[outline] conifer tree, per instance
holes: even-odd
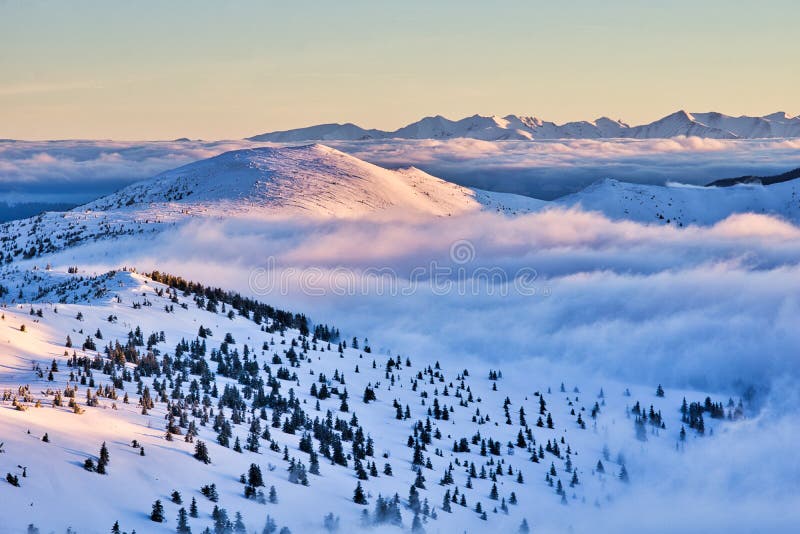
[[[198,440],[195,445],[195,452],[193,457],[207,465],[211,462],[206,444],[202,441]]]
[[[152,510],[150,516],[151,521],[156,522],[164,522],[164,509],[162,504],[160,500],[156,500],[152,506]]]
[[[253,462],[250,466],[248,473],[248,484],[253,487],[263,487],[264,483],[262,473],[259,466],[254,463]]]
[[[626,468],[624,464],[623,464],[620,471],[619,475],[619,479],[623,482],[627,483],[629,480],[629,476]]]
[[[179,508],[176,532],[180,534],[191,534],[191,528],[189,527],[187,515],[185,508]]]
[[[367,505],[368,503],[363,489],[361,485],[360,481],[359,481],[355,490],[354,491],[353,502],[360,505]]]
[[[99,457],[96,470],[100,474],[106,474],[106,470],[105,468],[109,461],[110,460],[108,450],[104,441],[101,446]]]

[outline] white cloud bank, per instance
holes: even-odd
[[[463,185],[550,199],[579,189],[597,180],[609,177],[640,183],[664,183],[671,181],[700,184],[717,179],[749,174],[776,174],[800,166],[800,139],[735,141],[689,138],[649,140],[567,140],[534,142],[520,141],[491,142],[468,139],[407,141],[328,142],[332,146],[376,164],[393,167],[415,165],[433,174]],[[80,141],[0,141],[0,202],[85,202],[161,172],[230,150],[263,145],[242,141],[200,141],[183,140],[151,142]]]
[[[373,348],[478,367],[514,368],[519,378],[579,369],[582,376],[675,389],[703,389],[727,398],[751,388],[756,397],[750,421],[717,430],[714,438],[695,439],[683,454],[666,450],[663,458],[645,463],[635,451],[626,451],[634,477],[628,494],[574,519],[575,531],[644,532],[717,532],[790,531],[799,519],[800,497],[795,490],[800,471],[795,452],[800,418],[797,389],[800,368],[800,228],[764,215],[735,215],[713,226],[680,228],[610,221],[597,214],[564,209],[516,217],[482,214],[428,220],[396,218],[389,220],[306,222],[256,218],[195,220],[148,243],[132,241],[113,248],[96,243],[63,254],[54,264],[94,263],[97,270],[124,265],[161,270],[251,293],[252,272],[267,267],[274,257],[276,275],[289,274],[285,292],[277,288],[259,298],[340,327],[345,335],[369,336]],[[457,268],[467,268],[468,278],[479,268],[499,269],[512,285],[508,293],[482,291],[438,291],[429,267],[432,263],[457,270],[444,278],[458,279]],[[331,292],[329,280],[375,268],[392,269],[401,287],[410,287],[414,271],[422,266],[426,273],[407,295],[381,295],[376,277],[358,278],[348,295]],[[535,269],[534,295],[514,291],[513,276],[523,269]],[[452,243],[469,243],[475,253],[451,258]],[[556,513],[552,525],[538,524],[537,531],[553,533],[565,527]],[[328,290],[312,296],[309,287]]]

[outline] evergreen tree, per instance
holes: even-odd
[[[99,459],[97,463],[97,467],[96,471],[100,474],[106,474],[106,466],[109,462],[109,455],[107,447],[105,442],[103,442],[100,450]]]
[[[158,522],[164,522],[164,509],[162,504],[160,500],[156,500],[152,506],[152,510],[150,516],[151,521]]]
[[[417,513],[421,510],[421,505],[417,488],[415,485],[411,485],[409,492],[408,504],[410,509]]]
[[[176,528],[176,532],[182,534],[191,534],[191,528],[189,527],[186,509],[182,507],[179,509],[178,516],[178,523]]]
[[[197,518],[199,514],[195,497],[192,497],[192,500],[190,506],[189,512],[189,516],[193,518]]]
[[[442,506],[442,510],[449,513],[452,511],[450,503],[451,499],[451,497],[449,489],[447,489],[445,494],[443,498]]]
[[[195,452],[193,457],[207,465],[211,462],[206,444],[202,441],[198,440],[195,445]]]
[[[323,527],[326,531],[331,533],[339,531],[339,517],[334,515],[333,513],[329,513],[324,517],[323,522]]]
[[[417,534],[424,534],[425,531],[423,527],[422,523],[420,519],[419,513],[415,513],[412,523],[411,532]]]
[[[272,516],[267,515],[264,527],[261,534],[274,534],[277,530],[277,526],[275,522],[271,517]]]
[[[629,476],[626,468],[624,464],[623,464],[620,471],[619,475],[619,479],[623,482],[627,483],[629,480]]]
[[[248,484],[253,487],[263,487],[264,483],[262,473],[259,466],[254,463],[253,462],[250,466],[248,473]]]
[[[246,534],[246,528],[244,524],[242,514],[237,511],[235,515],[234,528],[234,532],[237,534]]]
[[[368,503],[363,489],[361,485],[360,481],[359,481],[356,488],[354,492],[353,502],[360,505],[367,505]]]

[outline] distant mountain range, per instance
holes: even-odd
[[[604,117],[591,121],[581,121],[558,124],[530,116],[508,115],[504,117],[477,115],[454,121],[441,116],[427,117],[394,131],[365,129],[351,123],[339,124],[325,124],[290,130],[265,133],[248,138],[252,141],[277,142],[323,141],[386,139],[433,139],[470,138],[490,141],[505,140],[588,139],[621,138],[649,139],[682,136],[722,139],[743,139],[800,137],[800,116],[791,117],[782,111],[759,117],[743,116],[736,117],[715,112],[691,113],[681,110],[651,123],[637,126],[631,126],[621,121]]]

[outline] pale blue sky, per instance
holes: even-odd
[[[454,118],[475,114],[531,114],[560,122],[606,115],[633,123],[649,121],[680,108],[696,111],[715,110],[733,114],[763,114],[779,110],[799,114],[800,50],[796,27],[800,3],[791,0],[753,1],[582,1],[562,2],[514,1],[341,1],[225,2],[185,1],[72,1],[0,0],[0,138],[230,138],[323,122],[349,121],[390,130],[426,115],[439,113]]]

